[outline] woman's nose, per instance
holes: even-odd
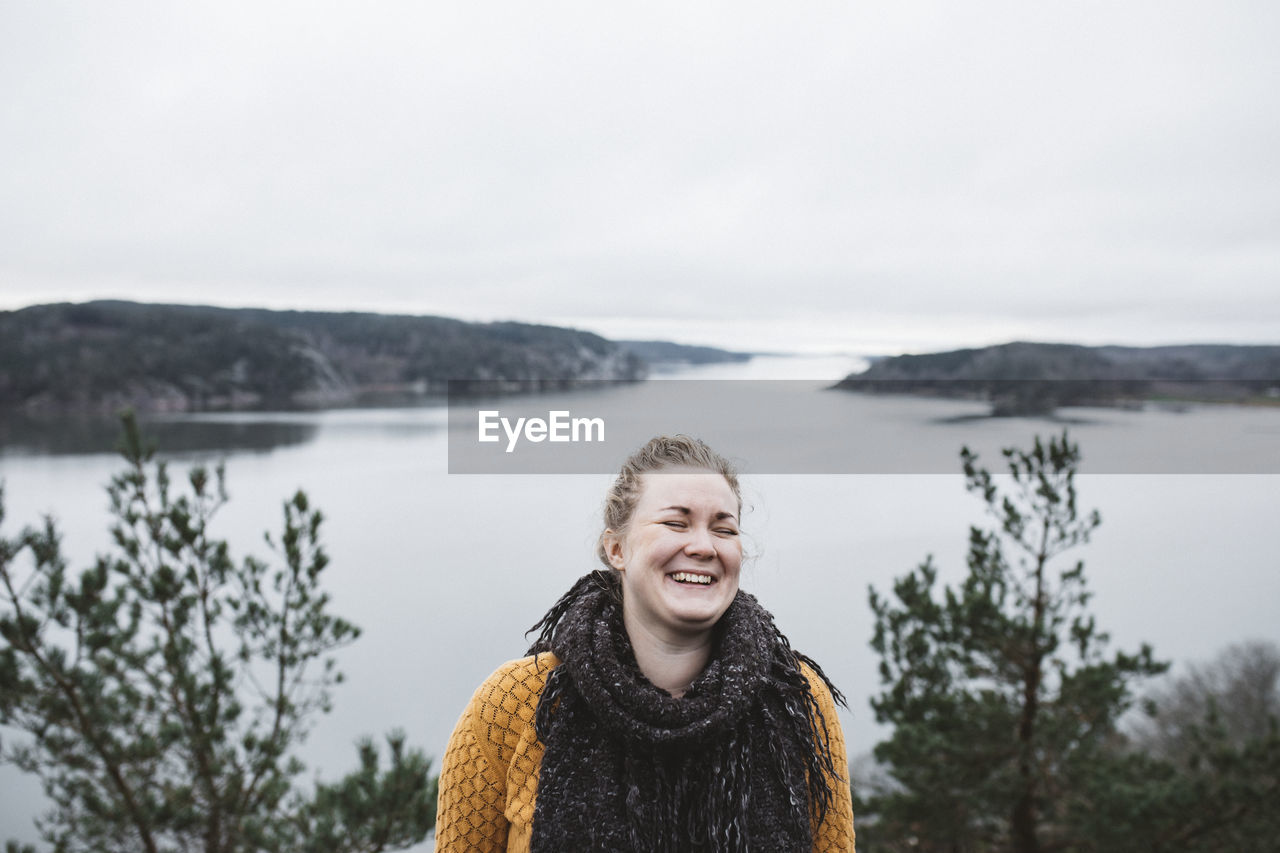
[[[685,552],[691,556],[712,556],[715,552],[715,545],[710,531],[703,528],[693,528],[685,547]]]

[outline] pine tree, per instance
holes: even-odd
[[[980,495],[995,523],[993,529],[970,528],[967,578],[956,588],[938,585],[932,557],[895,583],[892,598],[868,591],[876,622],[872,646],[881,658],[882,692],[871,701],[878,721],[894,726],[893,734],[874,749],[893,781],[860,805],[878,839],[903,839],[904,848],[925,851],[1013,850],[1022,853],[1071,847],[1070,804],[1116,736],[1118,718],[1131,704],[1134,681],[1165,670],[1145,645],[1135,654],[1105,654],[1108,637],[1095,626],[1081,561],[1060,569],[1057,557],[1086,541],[1101,521],[1097,511],[1082,514],[1077,507],[1075,481],[1080,455],[1065,433],[1044,443],[1037,437],[1030,452],[1007,448],[1008,480],[997,480],[966,447],[961,453],[967,490]]]
[[[300,850],[324,827],[345,826],[344,837],[327,837],[326,850],[387,850],[418,842],[434,823],[434,785],[426,758],[394,735],[392,769],[380,774],[371,745],[361,746],[362,767],[339,784],[306,795],[294,783],[303,766],[295,754],[317,712],[329,710],[331,687],[341,680],[332,653],[357,638],[358,628],[329,612],[329,598],[319,584],[328,559],[320,540],[322,516],[300,491],[284,504],[284,533],[270,542],[277,564],[250,557],[234,563],[228,543],[210,535],[210,521],[227,499],[223,470],[190,470],[189,493],[177,494],[166,467],[142,441],[134,418],[126,415],[122,452],[128,466],[109,485],[115,551],[75,577],[68,570],[53,520],[0,542],[0,722],[28,733],[27,742],[5,745],[0,757],[39,777],[54,806],[36,825],[55,850],[135,851],[192,850],[212,852]],[[358,788],[363,803],[354,811],[343,791]]]

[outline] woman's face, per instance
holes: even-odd
[[[738,589],[742,551],[738,525],[739,501],[723,475],[700,469],[672,468],[643,475],[642,490],[624,536],[606,533],[606,552],[613,567],[621,572],[624,612],[629,629],[635,624],[659,637],[676,639],[709,631],[734,599]]]

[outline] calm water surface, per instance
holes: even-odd
[[[472,691],[500,662],[523,654],[526,630],[579,575],[593,568],[600,501],[611,479],[606,475],[448,475],[446,417],[442,408],[189,417],[152,425],[177,466],[225,458],[230,501],[216,523],[237,555],[266,554],[261,533],[279,528],[282,501],[300,487],[325,511],[332,609],[363,627],[363,637],[339,655],[348,680],[335,691],[335,711],[318,722],[304,752],[312,775],[331,780],[354,767],[356,738],[404,727],[411,741],[437,758]],[[816,658],[851,700],[843,720],[851,755],[867,752],[881,735],[866,701],[878,688],[867,596],[868,584],[887,591],[893,580],[933,553],[944,581],[962,577],[968,524],[984,522],[980,502],[964,490],[957,460],[950,474],[757,475],[746,478],[745,544],[754,557],[744,568],[743,587],[759,596],[797,647]],[[1085,560],[1099,624],[1126,650],[1145,640],[1174,662],[1203,659],[1229,643],[1255,637],[1280,640],[1280,564],[1274,544],[1280,510],[1280,476],[1273,474],[1083,474],[1079,481],[1081,504],[1099,508],[1104,519],[1091,544],[1074,553]],[[58,518],[73,565],[82,566],[107,547],[105,482],[121,463],[109,452],[84,452],[85,440],[13,437],[0,453],[8,535],[47,512]],[[1086,412],[1070,429],[1086,456],[1084,470],[1104,471],[1137,433],[1153,459],[1195,433],[1234,461],[1222,470],[1250,470],[1248,461],[1280,443],[1280,410],[1223,409],[1181,412]],[[897,399],[851,406],[845,394],[846,419],[831,429],[834,443],[892,428],[904,449],[923,441],[950,444],[952,458],[966,442],[995,465],[1001,445],[1028,445],[1032,435],[1061,432],[1061,422],[967,419],[983,407],[967,403]],[[850,359],[760,359],[745,365],[687,371],[689,377],[836,379],[852,369]],[[0,769],[0,837],[35,841],[30,819],[43,802],[36,782],[5,766]],[[832,405],[813,382],[815,412]]]

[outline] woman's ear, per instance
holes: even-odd
[[[613,568],[619,571],[625,571],[625,561],[623,551],[623,537],[611,529],[607,529],[603,535],[604,552]]]

